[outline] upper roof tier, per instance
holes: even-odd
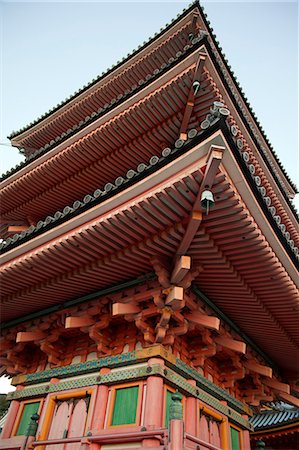
[[[54,148],[116,106],[130,96],[135,94],[138,89],[143,87],[152,81],[153,77],[171,61],[175,60],[190,46],[198,28],[206,33],[214,54],[218,59],[223,73],[230,81],[230,87],[237,102],[241,99],[242,107],[250,127],[257,125],[256,131],[266,147],[269,157],[277,170],[280,184],[284,184],[288,192],[288,195],[292,197],[296,191],[296,187],[291,181],[274,152],[239,85],[230,69],[206,17],[198,2],[194,2],[163,29],[147,42],[108,70],[100,76],[49,111],[32,123],[9,136],[13,145],[19,147],[25,154],[28,160],[5,174],[4,178],[23,167],[31,161]]]

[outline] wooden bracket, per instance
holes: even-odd
[[[141,310],[138,306],[138,305],[130,303],[114,303],[112,306],[112,317],[117,316],[129,314],[136,314],[140,312]]]
[[[244,342],[235,340],[231,338],[223,336],[219,336],[214,338],[214,342],[217,344],[234,351],[240,353],[245,354],[246,352],[246,345]]]
[[[165,306],[170,306],[174,310],[179,310],[183,308],[185,304],[184,299],[184,290],[182,287],[178,286],[173,286],[170,290],[165,301]]]
[[[255,372],[259,374],[267,377],[272,378],[272,370],[270,367],[262,365],[250,360],[251,361],[244,361],[243,366],[250,371]]]
[[[65,322],[65,327],[66,329],[79,328],[89,326],[94,324],[95,322],[90,316],[84,315],[86,316],[70,316],[66,317]]]
[[[19,343],[24,342],[22,343],[29,342],[38,341],[43,339],[47,337],[47,334],[41,331],[36,330],[38,331],[22,332],[18,332],[16,338],[16,342]]]
[[[186,313],[185,318],[191,322],[204,327],[207,328],[215,330],[219,330],[220,325],[220,321],[217,317],[211,316],[206,315],[196,311],[191,312],[193,313],[187,314]]]
[[[277,390],[283,393],[290,394],[290,387],[288,384],[280,382],[274,379],[267,378],[263,378],[263,380],[262,380],[265,385]]]
[[[193,109],[195,102],[195,97],[197,92],[201,85],[195,86],[194,87],[194,83],[198,82],[199,83],[202,72],[206,58],[206,55],[200,53],[196,64],[194,73],[191,86],[190,87],[187,101],[182,121],[180,131],[180,139],[185,140],[187,139],[187,129]]]
[[[172,284],[177,284],[182,281],[186,274],[187,274],[191,267],[191,260],[190,256],[180,256],[176,261],[174,268],[171,275],[171,280],[170,280]]]

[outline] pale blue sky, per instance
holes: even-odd
[[[0,142],[7,142],[7,135],[32,121],[95,77],[151,36],[187,6],[188,2],[108,2],[19,2],[4,0],[0,3],[1,25],[1,103]],[[202,3],[226,55],[264,129],[292,180],[298,185],[298,2],[209,2]],[[21,160],[18,151],[1,145],[1,172],[8,170]]]

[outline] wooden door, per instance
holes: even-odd
[[[60,400],[56,403],[48,436],[48,440],[74,437],[80,437],[84,436],[88,411],[89,401],[89,396],[81,398],[72,398],[64,400]],[[80,446],[80,442],[65,444],[57,444],[49,446],[46,446],[46,450],[79,450]]]

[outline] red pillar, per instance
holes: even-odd
[[[100,430],[104,428],[106,412],[107,412],[107,407],[109,390],[108,386],[104,385],[99,385],[98,388],[93,414],[91,425],[91,430]],[[107,368],[102,368],[99,373],[102,375],[111,371]]]
[[[3,427],[3,429],[1,435],[1,439],[6,439],[10,437],[14,425],[18,410],[19,406],[19,402],[15,400],[13,400],[10,405],[7,418]]]
[[[154,429],[163,427],[163,407],[164,393],[163,378],[155,376],[150,376],[147,378],[146,391],[146,396],[144,418],[144,426],[148,429]],[[142,445],[142,446],[147,447],[157,447],[160,445],[160,441],[156,439],[144,439]],[[152,358],[148,360],[148,365],[149,367],[155,364],[159,364],[164,366],[164,361],[159,358]]]
[[[243,450],[249,450],[251,449],[250,442],[250,437],[249,432],[248,430],[244,430],[242,434],[243,434],[242,439],[243,437]]]
[[[186,397],[185,406],[185,432],[195,436],[197,435],[197,399],[193,397]],[[194,386],[196,386],[196,381],[194,380],[188,380],[188,383]]]
[[[170,421],[169,433],[169,450],[184,450],[184,425],[183,420],[174,419]]]

